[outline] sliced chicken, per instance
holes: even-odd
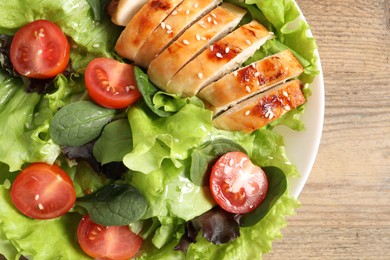
[[[135,64],[142,67],[147,68],[152,60],[156,57],[175,40],[187,29],[201,17],[202,17],[220,4],[223,0],[184,0],[160,25],[152,34],[142,46],[139,51],[135,59]]]
[[[289,111],[305,103],[305,98],[302,92],[302,83],[298,80],[294,80],[275,87],[252,97],[236,105],[218,116],[213,120],[214,126],[220,129],[235,131],[242,131],[250,133],[265,126],[272,121],[276,120]]]
[[[151,62],[148,70],[148,74],[151,81],[165,91],[168,83],[179,70],[211,44],[224,36],[235,28],[246,13],[246,10],[229,3],[224,3],[213,10],[189,28],[175,41],[156,58]]]
[[[142,45],[148,38],[152,33],[161,23],[183,0],[149,0],[136,14],[130,21],[122,32],[115,46],[115,51],[121,56],[130,60],[134,60],[138,52]]]
[[[108,6],[109,12],[111,16],[111,21],[116,24],[120,26],[126,26],[128,23],[142,7],[144,5],[145,5],[148,0],[112,0]]]
[[[253,63],[252,64],[232,73],[226,75],[217,81],[209,85],[200,91],[198,95],[205,103],[207,108],[213,110],[215,115],[243,100],[260,92],[262,92],[276,85],[298,76],[303,72],[303,67],[295,57],[291,51],[286,50]]]
[[[184,96],[195,96],[202,88],[239,67],[261,47],[268,39],[272,38],[272,34],[261,24],[255,20],[240,27],[220,40],[213,44],[193,60],[183,67],[172,79],[168,84],[166,91]]]

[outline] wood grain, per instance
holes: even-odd
[[[300,196],[301,206],[296,215],[288,218],[289,224],[283,231],[283,238],[275,242],[272,251],[263,257],[266,259],[390,259],[390,19],[390,0],[373,1],[353,0],[334,0],[320,1],[298,0],[299,5],[310,25],[318,45],[324,73],[326,99],[324,131],[317,159],[306,186]]]

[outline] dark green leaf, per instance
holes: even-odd
[[[134,222],[130,224],[130,229],[136,234],[143,238],[144,240],[148,238],[153,235],[157,228],[161,227],[161,224],[157,217],[151,217],[153,218],[144,219]]]
[[[240,226],[247,227],[254,225],[260,221],[267,215],[278,200],[287,190],[287,180],[286,176],[283,171],[276,167],[271,166],[269,167],[264,167],[262,168],[266,174],[268,181],[268,191],[265,199],[260,206],[253,211],[252,212],[241,215],[240,220]]]
[[[146,73],[143,72],[139,67],[135,67],[134,70],[137,85],[138,89],[141,93],[145,102],[148,107],[152,112],[160,117],[167,117],[172,115],[173,113],[162,110],[155,108],[153,101],[153,97],[159,90],[158,88],[151,83]]]
[[[113,122],[105,126],[101,135],[95,144],[93,149],[93,153],[95,157],[100,163],[105,164],[112,162],[118,162],[122,161],[124,156],[132,150],[133,143],[132,140],[132,135],[129,123],[127,119],[121,119]]]
[[[94,15],[95,21],[101,21],[102,18],[105,13],[105,8],[108,3],[111,0],[87,0],[88,3],[91,7],[93,11]]]
[[[147,207],[147,202],[143,195],[138,190],[132,186],[127,184],[110,184],[97,191],[97,192],[78,199],[77,204],[87,209],[88,212],[92,220],[96,223],[106,226],[117,226],[128,225],[142,218],[146,211]]]
[[[246,153],[245,149],[236,143],[230,140],[226,139],[218,139],[211,141],[207,142],[199,148],[194,149],[191,155],[191,159],[190,178],[193,183],[199,186],[206,185],[207,181],[207,174],[209,171],[209,169],[215,162],[219,157],[228,152],[235,151],[241,151]]]
[[[103,128],[115,115],[115,110],[101,107],[89,101],[79,101],[68,105],[59,110],[52,119],[50,127],[50,135],[54,142],[60,145],[73,146],[79,146],[91,141],[99,136]]]

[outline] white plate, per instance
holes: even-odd
[[[318,51],[316,51],[318,58],[316,65],[319,72],[310,86],[313,95],[308,98],[306,109],[302,117],[306,130],[297,132],[283,127],[276,128],[276,131],[284,136],[287,155],[291,162],[296,165],[300,174],[300,178],[291,178],[289,181],[289,191],[291,196],[297,198],[301,192],[309,176],[316,158],[322,133],[324,119],[325,101],[324,84],[322,68]],[[297,4],[296,4],[301,14],[301,19],[306,21],[302,13]],[[311,31],[308,31],[308,35],[312,37]]]

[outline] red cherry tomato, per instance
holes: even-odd
[[[51,165],[44,163],[35,163],[28,166],[18,174],[11,188],[11,199],[16,208],[21,211],[24,215],[37,219],[52,219],[63,215],[69,211],[73,206],[76,199],[76,195],[72,180],[70,178],[65,171],[63,171],[58,165]]]
[[[252,211],[261,204],[265,197],[268,189],[268,180],[263,170],[259,167],[254,165],[246,154],[239,152],[229,152],[220,157],[214,165],[211,171],[210,180],[210,186],[211,192],[216,202],[225,210],[232,213],[238,213],[240,214]]]
[[[108,58],[96,58],[88,64],[85,74],[85,83],[90,96],[98,104],[105,107],[117,109],[122,109],[128,107],[140,98],[141,94],[138,89],[137,90],[134,72],[134,68],[132,65],[120,62],[116,60]]]
[[[64,71],[68,64],[70,56],[70,49],[68,41],[61,29],[51,22],[46,20],[37,20],[21,28],[14,36],[10,49],[10,55],[11,61],[16,71],[20,74],[29,78],[45,79],[54,77]]]
[[[87,215],[82,218],[79,224],[77,232],[79,243],[84,252],[95,259],[116,260],[129,259],[137,253],[142,244],[142,238],[132,232],[128,226],[102,226],[92,221],[88,215]]]

